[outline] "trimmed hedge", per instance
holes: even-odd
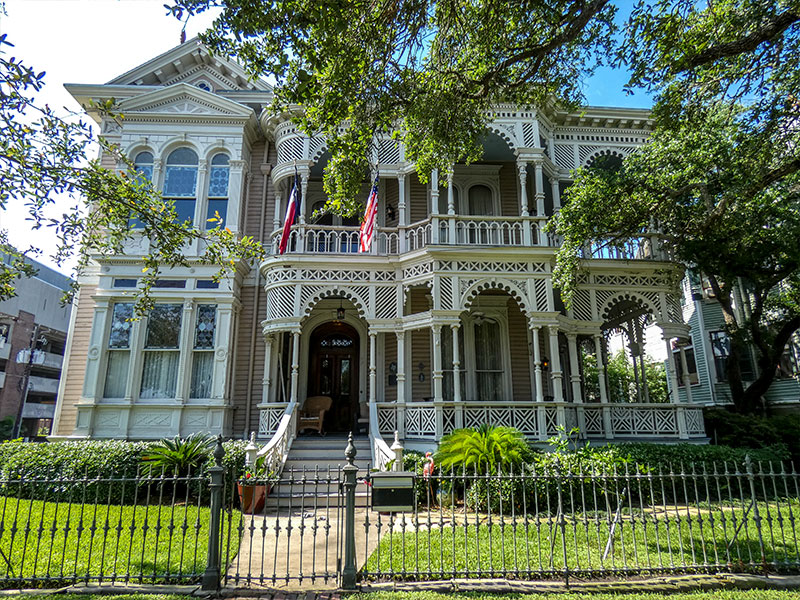
[[[764,417],[753,415],[744,415],[721,409],[707,409],[704,413],[706,432],[711,438],[713,442],[722,446],[728,446],[753,449],[776,446],[781,444],[785,445],[792,460],[800,462],[800,414],[787,414]]]
[[[109,479],[135,478],[139,475],[143,455],[157,442],[131,442],[116,440],[63,441],[48,443],[33,443],[14,440],[0,443],[0,491],[5,495],[64,501],[85,499],[89,501],[109,502],[113,504],[134,502],[141,484],[110,482]],[[236,477],[244,465],[246,440],[231,440],[224,442],[225,454],[222,465]],[[212,450],[209,450],[206,460],[200,467],[199,475],[208,480],[208,468],[212,463]],[[62,482],[75,479],[85,479],[87,483],[78,490]],[[195,494],[205,498],[209,489],[207,485],[201,485]]]

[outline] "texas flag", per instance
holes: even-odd
[[[378,179],[377,176],[368,199],[364,219],[360,227],[359,240],[359,252],[364,253],[368,252],[373,240],[377,213],[378,191]]]
[[[284,254],[288,245],[292,225],[294,224],[300,209],[300,196],[298,188],[298,177],[296,173],[293,186],[290,194],[281,237],[279,247],[279,254]]]

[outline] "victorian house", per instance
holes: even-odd
[[[218,212],[229,229],[261,240],[272,252],[260,265],[237,264],[235,274],[218,284],[211,279],[216,268],[198,262],[166,272],[154,292],[157,305],[145,319],[129,321],[145,239],[121,255],[99,260],[81,281],[65,358],[67,372],[56,410],[55,438],[158,438],[201,431],[241,438],[254,431],[259,439],[288,447],[295,433],[297,415],[309,397],[324,396],[333,400],[324,420],[325,432],[363,431],[369,435],[377,462],[396,431],[407,447],[429,447],[453,428],[491,423],[513,425],[535,440],[546,440],[563,426],[593,440],[705,440],[701,410],[676,392],[680,352],[673,358],[673,341],[689,340],[678,291],[680,272],[650,234],[623,249],[585,248],[585,271],[571,308],[566,310],[550,278],[559,241],[542,228],[559,207],[574,170],[605,157],[624,156],[648,139],[648,111],[589,107],[580,114],[497,105],[485,137],[482,161],[427,174],[424,184],[400,144],[389,138],[376,140],[379,197],[378,226],[370,253],[358,253],[358,222],[318,213],[325,201],[321,180],[329,155],[324,138],[303,135],[287,117],[266,111],[273,95],[267,82],[249,80],[238,65],[212,55],[192,40],[107,83],[67,86],[81,103],[114,97],[125,117],[122,125],[95,115],[105,136],[116,142],[175,206],[179,215],[200,224]],[[610,403],[603,372],[608,337],[622,333],[643,354],[643,330],[655,325],[667,357],[672,393],[670,402]],[[302,209],[285,254],[276,251],[296,168],[301,179]],[[587,357],[599,367],[589,383]],[[188,257],[201,253],[196,241],[186,249]]]

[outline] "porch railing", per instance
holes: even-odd
[[[705,432],[701,408],[686,404],[618,404],[534,402],[491,403],[466,401],[462,402],[444,402],[378,403],[376,424],[383,435],[391,435],[389,428],[398,422],[397,413],[401,409],[404,414],[404,439],[429,440],[434,441],[460,427],[477,427],[486,423],[516,427],[532,440],[545,441],[558,433],[561,425],[568,431],[577,428],[581,439],[624,440],[636,439],[675,440],[705,439]]]
[[[291,402],[287,404],[276,430],[271,439],[264,447],[259,450],[257,456],[264,461],[264,466],[268,472],[277,474],[281,472],[288,456],[293,441],[295,437],[297,424],[297,402]]]
[[[395,457],[393,452],[383,438],[378,426],[378,411],[376,402],[369,402],[369,414],[370,424],[369,428],[371,452],[372,468],[385,472],[387,463]]]
[[[543,230],[547,217],[438,215],[432,215],[426,219],[398,228],[378,228],[369,255],[396,255],[438,245],[521,247],[533,247],[537,246],[558,247],[561,243],[561,237]],[[357,254],[359,249],[359,228],[355,227],[304,224],[293,226],[290,232],[286,252],[293,254],[305,253],[322,254]],[[622,244],[600,243],[585,247],[582,253],[584,258],[619,260],[670,260],[669,256],[663,248],[656,235],[644,235],[639,238]],[[270,251],[273,255],[278,253],[282,230],[276,230],[271,234]]]

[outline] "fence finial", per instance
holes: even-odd
[[[356,448],[353,443],[353,435],[351,430],[348,437],[348,442],[347,446],[345,450],[345,457],[349,465],[353,466],[355,458],[357,454]]]
[[[213,454],[215,461],[216,466],[221,467],[223,466],[222,462],[225,452],[223,446],[223,438],[221,434],[217,436],[216,446]]]

